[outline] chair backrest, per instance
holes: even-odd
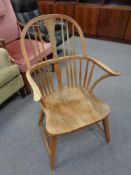
[[[16,16],[18,21],[19,22],[23,25],[24,25],[30,20],[41,15],[41,13],[38,7],[38,1],[36,0],[11,0],[12,5]],[[48,37],[47,39],[46,37],[48,34],[46,29],[44,25],[41,24],[41,27],[40,27],[43,34],[43,37],[45,41],[48,41]],[[31,29],[30,34],[31,38],[34,39],[34,36]],[[21,28],[22,29],[23,29],[22,25]]]
[[[4,14],[0,16],[0,38],[4,39],[5,41],[5,43],[7,43],[17,39],[20,35],[19,30],[17,23],[17,20],[14,13],[10,0],[2,0],[4,1],[0,1],[1,4],[0,5],[1,12],[4,7]]]
[[[90,84],[94,70],[95,65],[94,61],[87,56],[86,51],[86,45],[82,30],[76,21],[69,17],[68,16],[56,14],[52,15],[45,15],[35,18],[29,22],[27,24],[23,30],[21,34],[21,44],[23,55],[25,59],[28,69],[28,71],[31,75],[38,86],[41,92],[42,96],[45,96],[55,91],[57,88],[61,89],[65,87],[76,87],[89,89]],[[41,56],[41,61],[37,64],[31,66],[28,54],[25,45],[25,39],[27,35],[30,39],[30,33],[28,32],[31,28],[33,32],[34,30],[35,39],[40,40],[42,45],[41,48],[37,45],[37,50]],[[43,49],[44,54],[44,45],[42,38],[40,27],[41,22],[44,23],[48,31],[51,45],[53,53],[53,56],[51,60],[47,60],[46,56],[43,54],[40,54],[40,50]],[[56,43],[55,28],[55,24],[58,19],[61,24],[62,45],[61,46],[62,53],[58,54],[57,51]],[[65,31],[66,39],[64,36],[63,28],[63,24],[66,24],[66,33]],[[54,64],[54,71],[52,74],[50,71],[50,65]],[[34,55],[37,59],[36,51],[32,46]],[[72,34],[72,38],[69,38],[70,31]]]
[[[12,5],[15,12],[17,18],[19,22],[23,23],[21,24],[26,24],[29,20],[33,18],[41,15],[41,13],[39,9],[38,8],[38,1],[36,0],[11,0]]]
[[[23,12],[27,12],[32,11],[38,9],[38,3],[37,2],[39,1],[35,0],[27,0],[29,1],[25,0],[11,0],[11,2],[13,6],[15,12],[17,13],[21,12],[19,13]]]
[[[68,16],[64,15],[56,14],[50,14],[48,15],[42,15],[31,20],[27,23],[23,30],[21,34],[21,45],[24,57],[29,70],[31,67],[31,66],[29,58],[25,45],[25,40],[27,36],[31,41],[30,31],[32,30],[34,37],[35,40],[37,40],[41,41],[42,45],[40,49],[39,45],[37,45],[37,50],[39,50],[39,54],[43,52],[41,51],[42,49],[44,53],[44,44],[42,36],[43,34],[41,31],[41,25],[45,25],[48,32],[49,37],[49,41],[51,44],[53,55],[53,60],[57,59],[59,57],[63,57],[61,56],[68,57],[71,55],[75,55],[78,54],[77,51],[78,43],[80,44],[81,48],[81,53],[82,55],[86,55],[86,46],[82,30],[81,29],[77,22]],[[61,35],[62,41],[61,50],[63,51],[63,55],[58,55],[57,52],[56,42],[55,29],[55,25],[58,20],[61,27]],[[41,55],[41,61],[46,60],[47,60],[47,57],[43,55]],[[76,32],[78,37],[77,46],[75,43],[75,36]],[[36,56],[35,50],[32,44],[32,50],[34,50],[34,56]],[[72,33],[72,38],[69,37],[70,33]]]

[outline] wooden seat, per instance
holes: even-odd
[[[51,170],[55,169],[56,145],[56,140],[58,135],[62,135],[82,128],[90,125],[95,124],[105,132],[107,142],[110,142],[110,137],[108,119],[109,114],[111,111],[110,107],[105,103],[96,97],[93,93],[94,88],[104,79],[111,76],[117,76],[121,74],[111,69],[96,59],[90,56],[86,52],[86,46],[83,34],[81,29],[77,22],[71,18],[67,16],[58,14],[52,15],[45,15],[35,18],[28,23],[23,30],[21,34],[21,45],[23,53],[28,69],[26,74],[29,82],[33,90],[34,100],[40,103],[41,109],[39,121],[39,125],[50,157],[50,162]],[[42,39],[42,35],[40,30],[40,26],[41,22],[45,25],[49,34],[50,41],[53,53],[53,58],[49,60],[41,54],[41,60],[39,63],[32,66],[25,46],[25,41],[27,34],[30,39],[29,32],[30,30],[34,31],[35,40],[39,40],[43,46],[43,53],[44,51],[44,43]],[[62,43],[61,48],[63,52],[58,55],[57,51],[55,33],[55,25],[58,20],[61,25]],[[54,67],[54,72],[49,71],[52,64]],[[64,30],[66,30],[67,37],[65,42]],[[98,122],[102,122],[104,128],[101,128]],[[63,23],[66,25],[66,29],[63,30]],[[69,33],[72,33],[72,37],[70,40]],[[36,55],[35,50],[33,50],[34,56]],[[39,51],[39,44],[38,46],[37,46]],[[74,35],[77,34],[77,37]]]
[[[92,94],[88,93],[86,90],[79,88],[65,88],[61,90],[59,90],[49,95],[45,98],[45,103],[46,107],[45,111],[46,117],[46,128],[48,133],[55,135],[63,134],[69,132],[73,131],[86,126],[90,125],[99,121],[105,118],[105,116],[108,116],[111,110],[109,106],[105,103],[100,100]]]

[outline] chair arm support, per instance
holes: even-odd
[[[34,101],[40,101],[41,99],[41,93],[35,82],[31,76],[29,71],[27,71],[26,74],[27,80],[29,81],[29,85],[30,84],[33,91],[34,97]]]
[[[102,80],[111,76],[113,76],[111,74],[107,73],[105,73],[105,74],[96,79],[93,83],[89,89],[89,91],[91,94],[94,88],[95,88],[97,84],[101,82]]]
[[[1,58],[0,64],[4,66],[2,67],[10,66],[11,64],[10,57],[6,49],[4,48],[0,48],[0,60]]]
[[[93,57],[87,56],[88,59],[91,59],[89,60],[95,63],[95,64],[99,66],[99,67],[105,71],[111,75],[109,76],[120,76],[120,73],[117,71],[115,71],[111,69],[106,65],[99,61],[95,58]]]

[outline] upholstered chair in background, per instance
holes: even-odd
[[[23,56],[22,52],[21,51],[20,42],[19,37],[20,39],[20,29],[18,25],[16,17],[11,4],[10,0],[3,0],[5,1],[0,1],[0,39],[3,39],[1,44],[0,44],[1,46],[3,42],[10,55],[13,59],[12,58],[12,62],[16,63],[19,67],[21,73],[23,77],[24,82],[26,91],[28,95],[30,92],[30,88],[28,82],[26,78],[25,73],[27,69]],[[32,64],[39,62],[39,54],[41,53],[42,47],[41,42],[39,41],[37,41],[26,39],[25,44],[26,42],[26,47],[28,51],[31,63]],[[51,44],[46,42],[44,44],[44,53],[46,56],[52,53]],[[35,56],[33,55],[31,47],[33,44],[36,54]],[[37,44],[39,45],[40,50],[38,49]],[[32,45],[31,44],[32,42]]]
[[[12,65],[9,57],[10,57],[8,53],[5,49],[1,48],[0,49],[0,105],[7,99],[12,95],[18,91],[19,89],[20,91],[22,96],[24,96],[24,91],[23,86],[24,88],[24,83],[18,67],[16,64],[14,64]]]
[[[38,7],[38,0],[11,0],[12,5],[16,15],[17,19],[23,27],[30,19],[31,19],[38,16],[42,15],[42,14],[39,8]],[[55,30],[56,42],[56,46],[59,46],[62,42],[61,24],[58,20],[55,25]],[[41,22],[40,28],[43,40],[47,42],[49,42],[49,35],[47,30],[43,23]],[[64,37],[66,41],[67,38],[66,27],[66,26],[63,22]],[[33,33],[30,29],[30,33],[32,33],[32,38],[34,37]],[[71,37],[71,33],[69,33],[69,37]]]

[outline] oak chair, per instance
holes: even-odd
[[[29,82],[33,90],[34,94],[34,101],[40,102],[41,109],[39,121],[39,125],[50,157],[50,166],[52,171],[55,166],[56,149],[56,145],[57,137],[61,135],[69,133],[76,130],[81,129],[90,125],[95,124],[100,127],[98,122],[102,122],[104,127],[103,131],[105,132],[106,140],[108,143],[110,140],[110,135],[109,130],[108,117],[111,111],[110,106],[99,99],[93,94],[93,90],[100,81],[108,77],[112,76],[116,76],[121,75],[117,72],[112,70],[102,63],[96,59],[86,54],[86,46],[84,38],[82,31],[80,27],[76,21],[69,17],[64,15],[53,14],[51,15],[45,15],[35,18],[29,22],[27,24],[23,30],[21,36],[21,45],[23,53],[28,69],[26,74]],[[53,59],[49,60],[48,61],[45,55],[45,62],[42,58],[40,63],[31,66],[28,55],[25,45],[25,37],[30,29],[31,27],[35,35],[35,39],[39,39],[43,45],[44,50],[44,43],[42,39],[41,34],[39,27],[40,21],[43,21],[47,29],[50,36],[50,41],[53,52]],[[64,41],[63,29],[63,25],[61,25],[62,40],[63,40],[62,44],[63,54],[59,56],[57,53],[55,33],[55,24],[57,20],[65,23],[67,32],[67,42]],[[54,66],[54,72],[50,72],[50,68],[49,68],[52,63]],[[72,34],[72,38],[69,40],[69,32],[73,33]],[[76,32],[79,37],[75,37]],[[81,50],[78,54],[78,47],[80,51]]]

